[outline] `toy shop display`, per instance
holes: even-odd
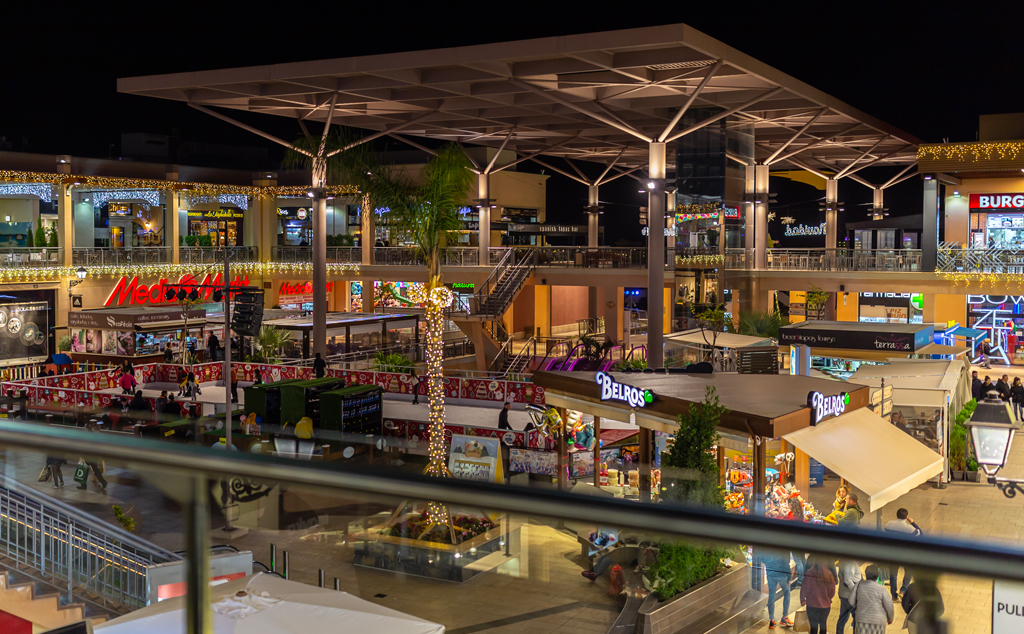
[[[461,435],[453,435],[451,439],[449,462],[449,470],[455,478],[504,484],[504,476],[499,439]]]
[[[619,541],[619,529],[598,527],[590,531],[587,538],[591,546],[589,553],[591,557],[600,552],[613,548]]]

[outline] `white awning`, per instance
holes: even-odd
[[[723,332],[715,340],[715,347],[731,349],[757,345],[771,345],[771,339]],[[709,331],[707,341],[699,328],[667,335],[663,338],[666,343],[709,345],[708,342],[713,338]]]
[[[970,350],[965,347],[951,346],[934,343],[930,343],[913,353],[917,355],[951,355],[958,356],[966,353]]]
[[[890,423],[886,422],[865,407],[831,420],[788,434],[784,438],[828,468],[850,482],[867,495],[868,500],[860,500],[861,506],[867,512],[874,511],[941,473],[943,468],[942,457]]]

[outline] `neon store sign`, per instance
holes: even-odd
[[[294,284],[287,282],[283,282],[279,290],[279,295],[309,295],[313,293],[313,287],[312,282],[309,282]],[[333,292],[333,282],[326,282],[326,292]]]
[[[817,226],[799,225],[786,225],[785,236],[809,236],[826,235],[826,224],[824,222]]]
[[[169,283],[167,279],[162,279],[157,283],[150,286],[140,284],[138,276],[134,276],[130,279],[126,276],[122,276],[104,302],[104,306],[115,306],[176,303],[176,300],[167,301],[165,297]],[[208,274],[199,282],[190,274],[181,275],[176,285],[184,286],[187,292],[191,286],[208,285],[207,288],[198,289],[201,298],[205,301],[209,300],[216,286],[223,286],[223,276],[219,273],[213,278]],[[237,277],[230,282],[230,286],[238,288],[248,286],[249,281],[248,276],[242,277]]]
[[[634,408],[641,408],[653,402],[655,396],[651,390],[641,389],[614,381],[612,377],[603,372],[597,372],[596,381],[601,388],[601,401],[614,400],[625,402]]]
[[[850,395],[844,392],[837,395],[827,396],[817,391],[813,391],[808,394],[807,401],[808,407],[812,409],[812,426],[816,425],[826,418],[832,416],[838,416],[846,412],[846,407],[850,401]]]

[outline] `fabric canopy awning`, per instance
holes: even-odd
[[[765,338],[724,332],[719,334],[714,341],[715,347],[731,349],[757,345],[771,345],[771,339]],[[709,345],[713,335],[709,332],[706,339],[699,328],[667,335],[663,338],[668,343],[683,343],[703,345]]]
[[[942,457],[866,408],[861,408],[813,427],[808,427],[784,436],[784,438],[865,493],[869,499],[860,501],[861,507],[868,512],[874,511],[941,473],[943,469]]]
[[[914,352],[915,354],[922,355],[958,355],[963,354],[969,351],[967,347],[950,346],[939,344],[931,343]]]
[[[988,337],[989,333],[983,330],[961,327],[945,334],[950,334],[955,337],[962,337],[972,339],[983,339]]]

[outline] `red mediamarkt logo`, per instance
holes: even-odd
[[[313,294],[313,287],[312,282],[293,284],[287,282],[283,282],[279,290],[279,295],[294,295]],[[333,292],[333,282],[326,282],[326,292]]]
[[[137,275],[130,280],[124,275],[118,282],[106,300],[104,306],[119,305],[134,305],[172,303],[177,303],[173,300],[168,303],[165,298],[168,283],[167,279],[162,279],[156,284],[149,286],[139,283]],[[223,286],[222,274],[218,274],[212,279],[208,273],[199,283],[191,274],[186,274],[180,277],[177,284],[189,287],[195,285],[204,285]],[[243,287],[248,286],[248,277],[241,278],[236,276],[235,280],[229,282],[231,287]],[[204,300],[209,300],[214,288],[201,289],[201,295]]]

